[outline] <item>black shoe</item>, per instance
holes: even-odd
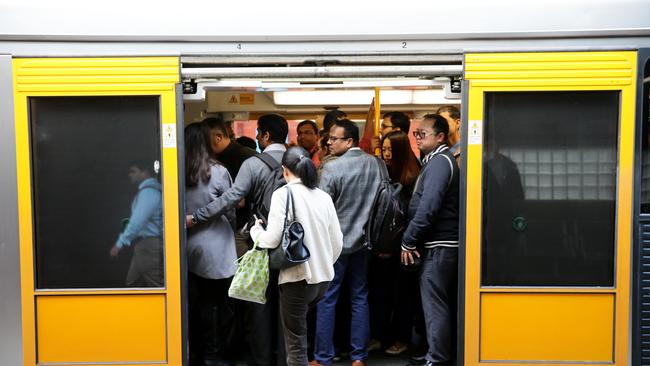
[[[424,365],[425,366],[453,366],[453,362],[451,361],[439,362],[435,362],[429,361],[427,360]]]
[[[425,357],[426,357],[426,354],[422,355],[415,355],[409,358],[409,360],[407,366],[420,366],[425,365],[425,364],[427,361]]]

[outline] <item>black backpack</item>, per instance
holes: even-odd
[[[286,182],[283,176],[283,172],[281,164],[275,160],[272,156],[266,153],[256,154],[255,156],[267,165],[271,171],[262,181],[261,186],[255,188],[254,199],[252,203],[252,213],[256,215],[258,218],[263,220],[265,224],[270,210],[271,198],[274,191],[286,184]],[[255,220],[253,217],[252,221],[253,225]],[[250,224],[249,227],[253,227]]]
[[[388,257],[394,254],[401,245],[401,237],[406,227],[407,221],[406,213],[402,203],[401,191],[402,187],[400,183],[392,183],[388,174],[387,168],[382,161],[377,158],[377,162],[381,173],[381,181],[372,206],[368,220],[365,226],[365,237],[368,249],[377,255]]]

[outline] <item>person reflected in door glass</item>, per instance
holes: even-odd
[[[131,208],[131,215],[125,229],[119,236],[109,254],[115,258],[124,247],[133,246],[134,248],[132,260],[127,274],[126,283],[127,287],[163,287],[163,251],[162,228],[162,195],[161,186],[154,173],[154,162],[150,160],[139,160],[130,164],[128,175],[130,182],[138,186],[138,191],[133,200]]]

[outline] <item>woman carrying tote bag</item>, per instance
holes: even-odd
[[[335,209],[330,196],[316,187],[317,183],[317,171],[307,152],[299,147],[291,147],[284,155],[282,161],[284,176],[288,186],[280,188],[273,193],[271,203],[267,228],[263,228],[260,219],[251,230],[251,236],[258,244],[258,248],[274,249],[280,244],[283,233],[287,211],[287,188],[291,190],[294,212],[290,213],[293,220],[300,223],[304,230],[303,242],[311,254],[306,262],[281,270],[279,275],[281,319],[283,324],[288,366],[307,365],[307,310],[319,301],[328,289],[329,283],[334,277],[334,263],[341,253],[343,237]]]

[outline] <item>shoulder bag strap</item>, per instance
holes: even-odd
[[[386,166],[380,158],[376,157],[375,159],[376,159],[377,164],[380,171],[380,175],[383,181],[390,181],[390,177]]]

